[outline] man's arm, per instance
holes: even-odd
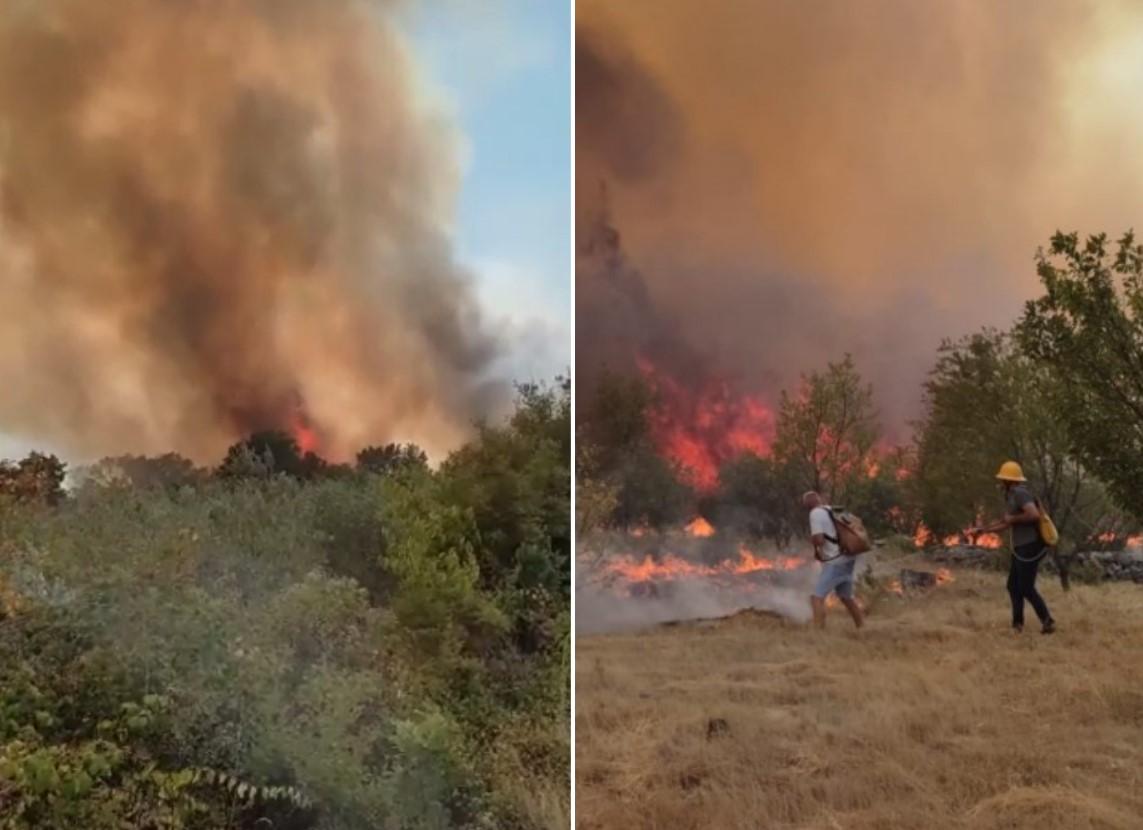
[[[1023,506],[1021,512],[1012,514],[1006,514],[1004,518],[990,525],[976,529],[976,533],[994,533],[1002,531],[1016,524],[1032,524],[1038,522],[1040,518],[1040,513],[1032,499]]]
[[[819,561],[823,561],[823,551],[825,539],[823,534],[818,533],[811,536],[811,541],[813,545],[815,558]]]

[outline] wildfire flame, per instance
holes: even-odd
[[[938,542],[942,547],[954,547],[966,544],[966,540],[974,546],[989,549],[999,549],[1003,544],[1003,539],[996,533],[973,534],[968,528],[960,533],[947,535]],[[915,532],[913,541],[916,548],[932,547],[938,544],[935,536],[929,528],[920,522]]]
[[[606,566],[608,571],[630,582],[669,581],[686,578],[749,574],[765,571],[786,571],[795,570],[807,564],[807,560],[791,556],[768,558],[758,556],[744,546],[739,548],[739,558],[714,565],[707,565],[690,562],[674,554],[669,554],[657,560],[648,554],[640,561],[627,558],[614,560]]]
[[[302,454],[317,453],[320,443],[318,435],[301,412],[295,412],[291,418],[289,430]]]
[[[775,418],[772,410],[758,397],[736,394],[724,380],[712,379],[691,390],[646,359],[639,359],[638,368],[656,395],[656,405],[649,415],[652,433],[663,455],[681,466],[697,489],[708,492],[716,487],[720,466],[743,452],[752,452],[761,456],[768,456],[774,433]]]
[[[687,525],[685,529],[688,535],[697,538],[707,538],[713,536],[715,532],[714,527],[704,518],[700,516],[696,518]]]

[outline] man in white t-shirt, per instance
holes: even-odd
[[[854,583],[857,557],[843,554],[838,545],[837,529],[829,510],[818,493],[810,490],[803,497],[803,506],[809,511],[810,533],[816,559],[822,563],[822,569],[811,597],[811,604],[814,622],[817,627],[824,628],[826,619],[825,600],[831,592],[835,592],[850,614],[857,629],[863,625],[863,614],[854,597]]]

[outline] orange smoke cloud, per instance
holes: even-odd
[[[95,4],[48,0],[4,5],[0,15],[0,354],[0,429],[26,434],[81,455],[175,450],[200,458],[217,458],[228,443],[251,429],[287,428],[300,399],[310,432],[336,458],[375,441],[412,440],[437,453],[461,440],[472,417],[501,402],[502,390],[484,379],[499,347],[483,330],[468,278],[452,256],[447,228],[458,178],[454,136],[423,100],[404,38],[394,22],[397,4],[328,0],[174,3],[115,0]]]
[[[612,333],[638,324],[637,307],[655,305],[660,317],[677,320],[677,333],[751,387],[768,393],[793,384],[799,372],[850,351],[875,386],[886,422],[901,427],[918,411],[920,383],[941,338],[1011,321],[1038,286],[1031,255],[1057,227],[1118,232],[1139,222],[1143,117],[1124,105],[1143,79],[1143,11],[1126,0],[1105,3],[1045,2],[1036,5],[882,0],[866,3],[736,3],[581,0],[577,5],[577,222],[588,229],[601,181],[607,181],[610,218],[644,284],[639,302],[607,268],[583,268],[577,275],[577,330],[591,330],[596,343],[577,343],[580,378],[593,359],[616,361]]]

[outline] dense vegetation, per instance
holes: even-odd
[[[476,438],[432,470],[416,447],[371,448],[350,467],[301,454],[288,436],[264,433],[235,446],[217,470],[204,471],[177,457],[108,459],[77,477],[78,487],[64,493],[62,464],[44,455],[0,468],[0,614],[0,828],[338,828],[547,828],[568,825],[569,777],[570,385],[562,380],[556,389],[522,387],[514,414],[504,425],[480,427]]]
[[[877,535],[912,534],[923,524],[936,539],[961,532],[1004,508],[993,476],[1001,460],[1017,459],[1061,529],[1063,558],[1077,547],[1115,546],[1137,530],[1143,513],[1143,440],[1143,248],[1127,233],[1111,253],[1105,236],[1093,236],[1082,247],[1076,234],[1057,234],[1037,259],[1045,292],[1031,301],[1010,332],[985,331],[942,344],[922,392],[924,408],[910,444],[892,449],[883,440],[875,408],[875,390],[863,381],[851,357],[804,376],[797,389],[781,393],[772,451],[764,457],[749,453],[725,460],[715,492],[698,493],[689,486],[686,471],[672,465],[653,447],[648,414],[657,404],[653,392],[637,378],[609,376],[588,394],[580,411],[577,516],[581,533],[597,526],[662,526],[684,522],[697,513],[783,544],[802,529],[804,518],[797,502],[801,492],[814,487],[860,515]]]

